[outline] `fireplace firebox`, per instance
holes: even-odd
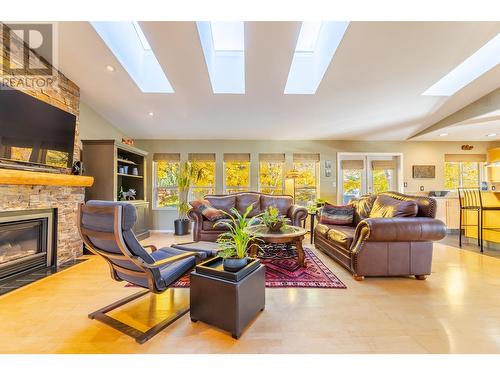
[[[50,267],[55,265],[56,253],[55,239],[56,233],[55,228],[56,224],[54,220],[57,216],[52,209],[40,210],[6,211],[0,213],[0,281],[16,276],[41,267]]]

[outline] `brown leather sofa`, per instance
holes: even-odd
[[[228,212],[234,207],[241,213],[244,213],[247,207],[253,203],[253,209],[249,215],[251,217],[258,215],[271,206],[278,208],[281,214],[289,218],[293,226],[300,226],[301,222],[307,217],[307,209],[298,205],[294,205],[292,196],[286,195],[269,195],[257,192],[244,192],[225,195],[207,195],[203,198],[210,202],[213,207]],[[188,216],[193,222],[193,237],[194,241],[215,241],[219,235],[225,232],[224,227],[218,226],[214,226],[214,222],[208,220],[196,210],[192,209],[188,212]]]
[[[393,192],[387,192],[376,195],[364,196],[350,202],[354,208],[354,220],[352,226],[318,224],[315,228],[315,244],[316,248],[326,253],[351,272],[356,280],[363,280],[364,276],[404,276],[413,275],[420,280],[425,279],[431,272],[433,241],[440,240],[446,236],[446,226],[442,221],[435,219],[436,211],[436,201],[432,198],[416,196],[410,196]],[[415,217],[369,217],[377,197],[381,197],[376,204],[386,204],[386,207],[377,207],[378,211],[383,210],[392,211],[392,214],[403,215],[406,209],[405,202],[413,201],[417,204]]]

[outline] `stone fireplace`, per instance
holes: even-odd
[[[44,210],[35,210],[7,211],[0,214],[0,280],[19,274],[42,267],[49,267],[55,264],[57,258],[55,242],[57,234],[54,229],[58,226],[55,219],[57,217],[56,210],[50,209]]]
[[[77,212],[79,203],[84,201],[84,187],[32,185],[0,185],[0,224],[7,222],[6,218],[14,219],[10,221],[20,221],[15,219],[16,214],[22,217],[28,216],[31,214],[52,212],[53,218],[53,229],[55,241],[52,251],[52,265],[59,265],[69,260],[72,260],[82,255],[83,249],[82,244],[77,227]],[[2,242],[0,229],[0,248]],[[33,172],[23,172],[26,173],[35,173]],[[76,176],[67,176],[71,178]]]

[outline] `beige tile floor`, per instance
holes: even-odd
[[[0,297],[0,353],[500,353],[500,259],[478,254],[442,244],[436,244],[432,275],[425,281],[418,281],[412,278],[368,278],[361,282],[354,281],[348,273],[324,254],[316,252],[328,267],[347,285],[348,289],[266,289],[266,309],[250,326],[239,340],[235,340],[227,333],[200,322],[191,324],[188,314],[144,345],[139,345],[127,336],[87,317],[88,313],[137,291],[110,280],[107,264],[96,257],[56,274]],[[140,328],[145,327],[168,313],[171,304],[186,303],[189,291],[185,289],[177,289],[157,297],[147,297],[117,312],[118,317]],[[167,234],[156,234],[144,242],[164,246],[180,239]]]

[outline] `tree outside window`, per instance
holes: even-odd
[[[283,194],[283,179],[284,163],[276,161],[260,161],[259,170],[259,181],[260,191],[264,193],[269,194],[278,195]]]
[[[445,162],[445,166],[444,170],[445,174],[445,182],[444,187],[447,189],[455,189],[459,187],[478,187],[480,184],[480,162]]]
[[[317,162],[294,162],[293,165],[295,170],[297,170],[299,174],[295,181],[295,201],[297,204],[306,206],[315,201],[317,197]]]
[[[215,161],[208,161],[196,160],[190,162],[193,168],[194,175],[199,176],[199,177],[195,182],[194,180],[192,186],[190,190],[190,199],[192,200],[202,198],[206,195],[215,193]]]
[[[250,190],[250,161],[224,161],[225,175],[225,193],[232,193]]]
[[[177,177],[180,166],[180,161],[169,161],[163,160],[154,162],[154,180],[155,184],[154,189],[154,197],[155,207],[158,208],[175,207],[178,202],[178,198]]]

